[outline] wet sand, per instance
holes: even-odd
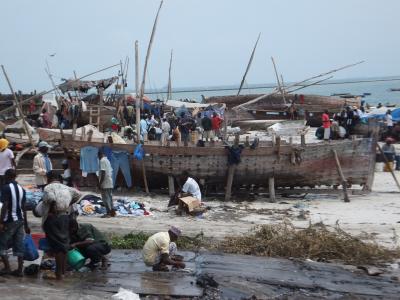
[[[114,250],[110,257],[111,265],[108,271],[76,272],[68,274],[64,281],[58,282],[28,277],[17,279],[8,276],[1,278],[0,291],[3,299],[108,299],[122,287],[130,290],[143,296],[148,295],[160,295],[149,299],[170,299],[169,296],[187,299],[248,299],[253,296],[257,299],[397,299],[400,289],[398,281],[399,272],[395,270],[385,276],[375,277],[369,276],[353,267],[309,261],[290,260],[239,255],[228,255],[204,252],[199,253],[183,252],[187,265],[193,272],[172,271],[168,273],[160,272],[153,272],[142,263],[140,251],[130,251]],[[218,290],[207,288],[205,290],[196,284],[196,275],[207,274],[213,277],[219,284]]]

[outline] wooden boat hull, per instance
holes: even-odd
[[[260,147],[254,150],[244,149],[241,156],[241,163],[237,164],[233,182],[234,187],[253,184],[267,186],[269,177],[275,177],[275,187],[312,187],[322,185],[340,185],[341,181],[336,168],[333,150],[337,151],[344,175],[350,184],[359,184],[368,189],[372,186],[376,149],[376,142],[371,138],[362,139],[333,141],[329,143],[322,143],[308,144],[303,146],[283,144],[279,147],[266,142]],[[222,147],[164,147],[152,145],[144,145],[146,156],[144,160],[149,186],[167,186],[167,176],[180,176],[184,170],[188,170],[193,177],[210,184],[225,183],[229,166],[227,158],[228,150]],[[132,153],[135,147],[134,145],[126,145],[91,143],[92,146],[99,147],[105,145],[110,146],[114,149],[125,150]],[[133,160],[133,171],[136,182],[143,182],[137,179],[142,172],[141,162]],[[67,141],[63,146],[78,149],[89,144],[78,141]]]

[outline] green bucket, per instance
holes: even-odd
[[[78,270],[82,267],[84,266],[86,258],[80,253],[78,249],[73,249],[67,252],[67,261],[70,266],[76,270]]]

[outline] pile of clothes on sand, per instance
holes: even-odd
[[[137,216],[149,216],[153,214],[146,209],[144,204],[136,201],[128,197],[120,197],[113,200],[115,210],[118,216],[126,216],[130,217]],[[106,210],[104,206],[101,198],[95,195],[89,194],[85,195],[77,205],[77,209],[80,215],[91,216],[100,216],[106,214]]]

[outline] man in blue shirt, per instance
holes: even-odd
[[[14,169],[8,169],[5,173],[6,184],[2,187],[1,194],[1,200],[2,206],[0,214],[0,255],[4,264],[4,269],[0,271],[0,275],[8,274],[20,277],[24,276],[22,272],[23,267],[24,245],[23,241],[24,237],[24,228],[26,233],[29,234],[30,230],[28,226],[25,207],[26,195],[25,190],[15,181],[16,177],[16,173]],[[18,270],[11,271],[7,253],[9,246],[12,246],[14,256],[18,256]]]

